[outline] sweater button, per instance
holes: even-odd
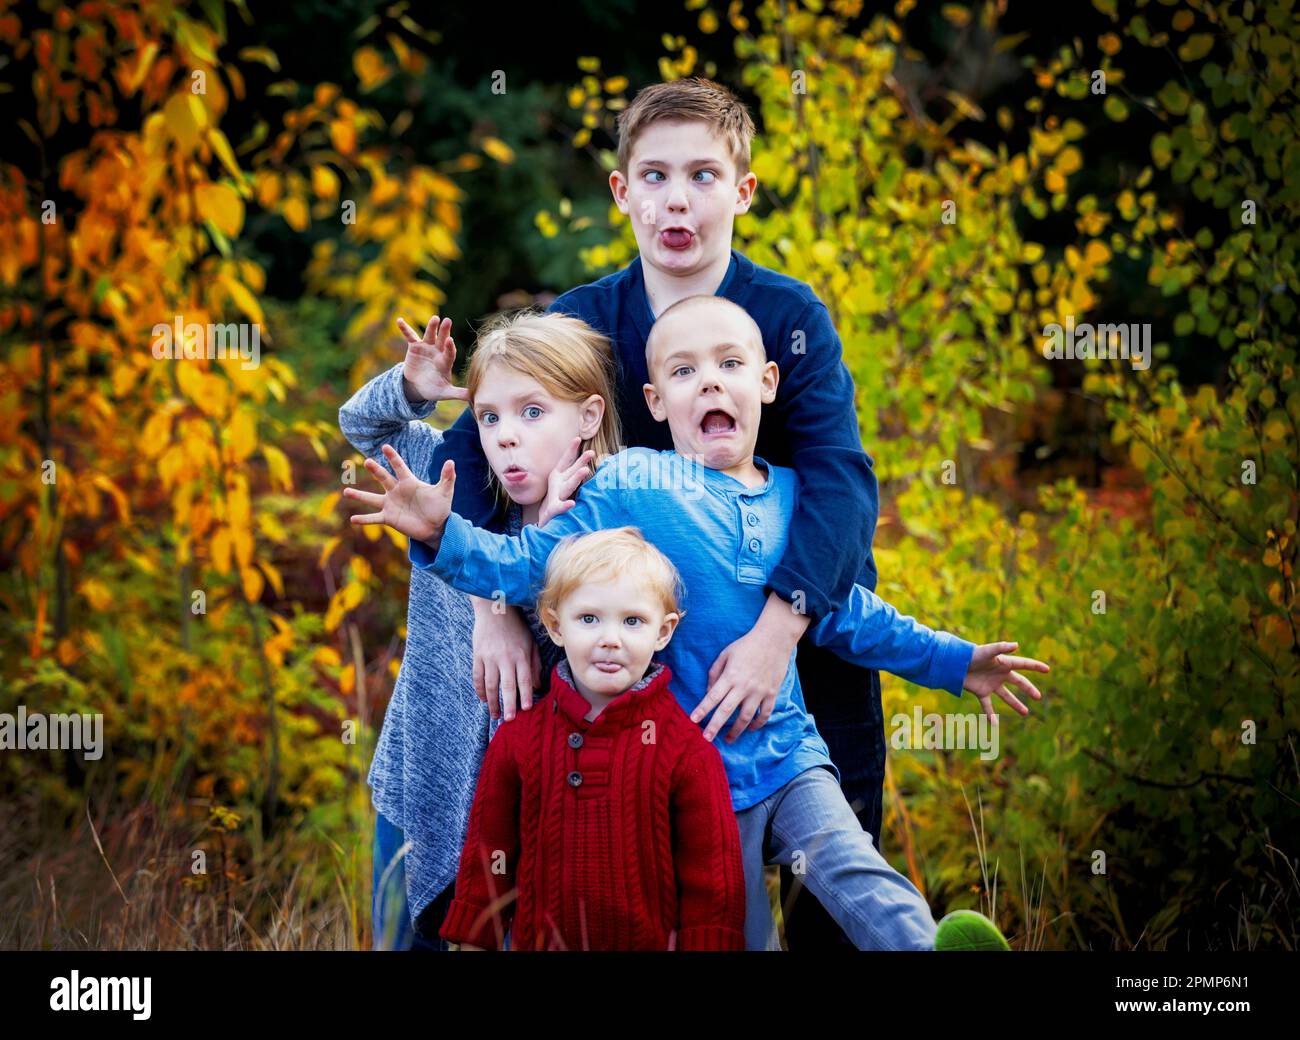
[[[569,734],[567,741],[569,748],[578,749],[582,747],[584,742],[582,734],[575,732]]]
[[[582,784],[583,780],[582,774],[577,771],[569,772],[567,779],[570,786],[577,788]]]

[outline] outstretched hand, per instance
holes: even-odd
[[[408,393],[426,401],[468,400],[468,389],[455,386],[451,379],[456,353],[454,341],[450,334],[452,323],[451,318],[445,318],[440,322],[435,314],[430,320],[422,337],[400,316],[396,324],[409,345],[402,370]]]
[[[993,709],[992,698],[994,693],[1022,716],[1028,716],[1029,710],[1004,684],[1013,685],[1034,700],[1040,700],[1042,695],[1033,683],[1014,669],[1047,673],[1051,669],[1043,662],[1029,658],[1009,655],[1019,647],[1014,641],[979,645],[975,649],[963,685],[964,689],[973,693],[981,703],[985,715],[995,722],[997,717]]]
[[[385,524],[410,537],[436,546],[440,540],[451,508],[455,479],[454,462],[449,459],[444,464],[437,484],[431,485],[413,475],[396,450],[388,443],[381,448],[393,469],[393,475],[373,459],[365,459],[365,466],[385,489],[382,495],[350,488],[344,488],[343,495],[380,510],[374,513],[353,515],[350,522],[355,525]]]

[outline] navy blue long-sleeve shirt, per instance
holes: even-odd
[[[825,306],[806,283],[757,265],[733,248],[729,268],[716,293],[742,306],[758,324],[769,357],[781,370],[776,400],[763,408],[755,453],[775,464],[796,470],[801,489],[785,554],[769,576],[768,589],[801,608],[816,622],[845,603],[855,582],[874,591],[877,574],[871,546],[878,514],[878,490],[871,459],[862,448],[851,377],[843,361],[841,344]],[[655,317],[647,299],[640,257],[621,271],[560,295],[549,309],[580,318],[611,340],[616,363],[616,401],[627,447],[673,448],[668,424],[655,422],[645,403],[641,386],[649,381],[644,348]],[[467,408],[437,448],[431,469],[435,474],[448,457],[456,462],[457,478],[452,508],[476,526],[500,530],[475,419]]]

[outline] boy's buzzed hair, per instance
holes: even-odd
[[[690,77],[652,85],[639,91],[632,102],[617,118],[618,141],[617,168],[627,174],[634,141],[649,126],[662,120],[699,120],[727,142],[739,178],[749,173],[751,142],[755,133],[754,123],[745,104],[726,87],[704,77]]]
[[[653,369],[653,356],[655,347],[662,333],[656,334],[665,319],[672,315],[701,306],[722,307],[734,310],[743,316],[752,333],[753,344],[756,348],[759,359],[764,362],[768,360],[766,349],[761,330],[749,312],[732,300],[716,295],[698,294],[678,300],[657,316],[646,341],[646,359],[648,368]]]

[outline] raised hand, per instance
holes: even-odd
[[[1013,685],[1033,699],[1040,700],[1042,695],[1032,682],[1013,669],[1018,669],[1046,673],[1050,671],[1049,665],[1034,659],[1009,655],[1019,647],[1014,641],[979,645],[975,649],[962,687],[973,693],[981,703],[984,714],[995,722],[997,717],[992,705],[992,697],[994,693],[1021,715],[1029,715],[1029,710],[1004,684]]]
[[[569,510],[576,504],[573,497],[579,487],[592,473],[590,465],[596,454],[590,449],[577,456],[582,437],[575,437],[548,478],[548,493],[540,507],[537,525],[542,527],[553,517]]]
[[[438,484],[431,485],[414,476],[395,449],[386,443],[382,449],[393,470],[394,476],[373,459],[366,459],[365,466],[385,489],[383,495],[365,492],[349,487],[344,489],[343,495],[380,510],[374,513],[353,515],[350,522],[355,525],[385,524],[410,537],[437,547],[450,514],[455,480],[455,469],[453,460],[445,461]]]
[[[404,388],[408,397],[427,401],[468,400],[468,390],[453,385],[452,374],[456,350],[450,331],[452,324],[451,318],[443,318],[440,324],[438,315],[430,319],[422,339],[403,318],[397,318],[397,326],[407,341],[408,347],[403,368]]]

